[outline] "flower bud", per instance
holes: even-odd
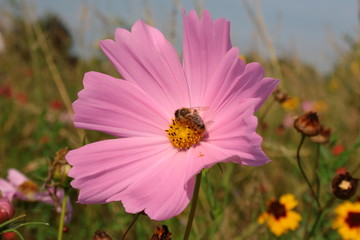
[[[297,118],[294,122],[294,128],[305,136],[311,137],[312,136],[319,134],[320,130],[320,125],[318,117],[316,112],[313,112],[311,111]]]
[[[5,233],[4,233],[0,236],[2,236],[2,240],[16,240],[18,239],[16,234],[13,232],[7,232]]]
[[[53,177],[53,180],[59,183],[61,187],[65,188],[69,186],[71,180],[68,176],[68,173],[71,168],[71,167],[67,162],[65,158],[65,156],[68,152],[68,148],[63,148],[56,153],[55,158],[50,170]]]
[[[275,101],[280,102],[278,103],[282,103],[289,99],[289,98],[287,94],[282,92],[280,89],[276,89],[273,93],[273,94]]]
[[[15,212],[13,206],[10,201],[6,198],[3,198],[1,192],[0,193],[0,224],[10,219],[14,216]]]
[[[350,172],[346,172],[344,173],[338,172],[338,174],[333,178],[332,183],[332,191],[335,196],[340,199],[345,200],[350,199],[356,192],[358,185],[358,179],[353,178],[349,173]]]
[[[171,237],[172,233],[170,233],[167,226],[165,225],[160,226],[162,227],[157,227],[155,232],[151,238],[150,240],[171,240]]]

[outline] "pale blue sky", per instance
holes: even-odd
[[[262,43],[257,36],[255,28],[244,7],[243,0],[178,0],[181,6],[175,6],[173,0],[60,0],[28,0],[39,15],[49,11],[58,13],[76,35],[77,46],[82,45],[76,50],[84,55],[95,54],[100,54],[95,46],[97,41],[102,39],[106,36],[111,37],[117,25],[115,19],[121,18],[131,25],[137,20],[151,17],[153,25],[158,28],[168,37],[171,32],[171,16],[175,11],[177,15],[176,46],[181,51],[182,32],[181,9],[183,7],[187,10],[195,8],[199,2],[204,8],[209,9],[214,18],[224,17],[231,21],[231,31],[233,45],[237,46],[244,53],[255,47],[262,50],[266,55],[266,49],[262,47]],[[322,70],[328,70],[338,55],[337,45],[344,46],[343,38],[345,34],[356,36],[359,27],[358,20],[358,0],[261,0],[265,20],[278,55],[295,52],[301,59],[314,64]]]

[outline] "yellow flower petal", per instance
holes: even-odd
[[[294,195],[290,194],[286,194],[281,196],[279,201],[285,206],[286,210],[290,210],[294,208],[298,205],[298,201],[296,200]]]
[[[300,102],[299,98],[295,97],[290,97],[290,98],[283,102],[282,105],[284,109],[290,111],[288,110],[293,110],[297,108],[298,107]]]
[[[349,224],[348,215],[349,217],[349,212],[355,213],[359,213],[360,215],[360,202],[350,203],[352,202],[346,201],[345,202],[339,205],[334,211],[336,213],[336,217],[332,223],[332,228],[337,229],[338,233],[341,235],[342,239],[351,240],[359,240],[360,238],[360,226],[350,226]]]
[[[286,233],[290,230],[294,230],[297,229],[302,218],[301,215],[294,211],[289,211],[292,209],[296,207],[298,203],[295,198],[294,195],[290,194],[286,194],[282,196],[281,196],[279,200],[279,203],[285,207],[286,213],[284,216],[276,218],[271,212],[272,211],[263,213],[258,219],[258,223],[262,223],[266,222],[266,223],[269,228],[271,232],[277,236],[280,236]],[[277,201],[275,198],[273,201]],[[270,206],[271,202],[269,205]]]
[[[267,224],[271,232],[277,236],[280,236],[286,232],[287,232],[287,229],[283,227],[281,223],[272,216],[270,216]]]
[[[263,224],[267,219],[268,218],[268,214],[269,213],[265,212],[260,216],[259,215],[258,222],[259,224]]]

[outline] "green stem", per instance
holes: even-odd
[[[125,232],[122,237],[122,240],[125,240],[125,238],[130,230],[137,220],[139,218],[140,214],[141,213],[138,213],[130,224],[126,231]]]
[[[313,183],[315,187],[316,191],[316,196],[318,196],[319,198],[320,192],[320,180],[318,171],[319,171],[320,148],[320,143],[316,144],[316,155],[314,163],[313,179]],[[303,239],[309,239],[313,233],[320,219],[322,213],[322,209],[318,210],[315,221],[313,225],[309,235],[308,234],[308,224],[311,217],[313,211],[312,211],[310,207],[309,210],[305,224],[305,230]]]
[[[18,231],[14,229],[12,229],[11,232],[13,232],[21,239],[19,240],[24,240],[24,239],[21,233]]]
[[[322,146],[318,143],[316,146],[316,157],[314,165],[314,177],[313,181],[315,182],[316,186],[316,194],[319,198],[320,194],[320,186],[319,169],[320,152],[320,147]]]
[[[360,164],[352,171],[351,175],[354,175],[360,168]]]
[[[63,195],[61,210],[60,221],[58,229],[58,235],[57,240],[62,240],[64,224],[65,219],[66,207],[67,201],[66,194],[64,191],[64,197]]]
[[[263,123],[264,120],[270,109],[271,109],[275,102],[273,99],[272,102],[269,104],[267,106],[260,117],[259,118],[259,125]]]
[[[298,166],[303,176],[303,177],[307,184],[310,190],[312,195],[316,202],[319,211],[321,210],[321,206],[318,197],[314,191],[313,187],[312,187],[310,182],[302,166],[301,160],[300,157],[300,150],[303,144],[305,139],[305,135],[302,135],[302,137],[299,145],[297,151],[297,160]]]
[[[201,180],[202,174],[202,172],[200,172],[197,176],[195,185],[193,197],[192,201],[191,208],[187,224],[184,237],[184,240],[188,240],[190,235],[191,230],[193,221],[194,220],[196,208],[198,200],[199,193]]]
[[[314,223],[312,228],[308,236],[310,238],[314,233],[318,223],[319,223],[320,218],[321,218],[324,213],[325,210],[330,209],[331,205],[333,204],[336,199],[334,196],[329,200],[328,201],[323,208],[319,210]]]
[[[21,215],[20,215],[9,220],[0,224],[0,228],[16,221],[20,219],[25,217],[27,215],[23,214]]]

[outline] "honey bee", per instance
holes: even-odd
[[[193,108],[180,108],[182,109],[177,109],[174,114],[177,121],[187,122],[192,124],[196,129],[197,130],[201,133],[205,132],[206,128],[205,129],[205,124],[204,122],[200,116],[197,110]]]

